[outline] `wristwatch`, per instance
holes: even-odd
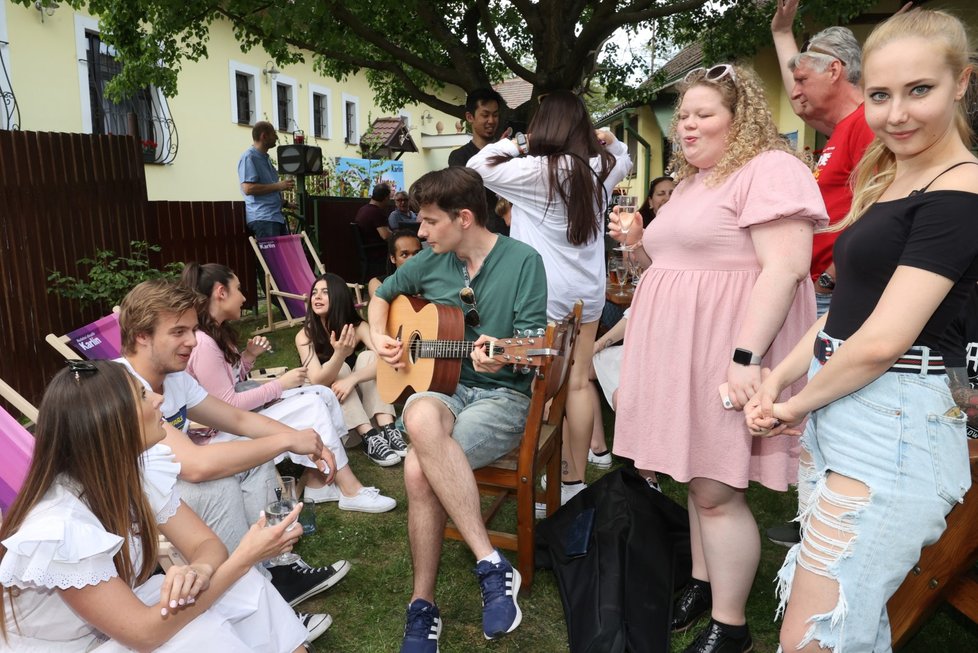
[[[833,290],[836,284],[834,278],[827,272],[822,272],[817,279],[817,283],[820,288],[827,290]]]
[[[734,363],[746,366],[753,365],[761,365],[762,357],[748,350],[740,348],[736,348],[733,353],[732,359]]]

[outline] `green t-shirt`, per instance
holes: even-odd
[[[511,336],[517,331],[546,327],[547,285],[543,261],[539,254],[528,245],[500,235],[475,277],[470,280],[481,322],[479,327],[465,327],[465,340],[474,340],[482,333],[501,339]],[[456,306],[465,312],[469,307],[462,303],[458,292],[465,286],[464,263],[453,253],[436,254],[430,249],[424,249],[395,271],[376,291],[377,296],[389,302],[399,295],[419,295],[431,302]],[[469,387],[490,388],[506,387],[529,395],[532,375],[515,372],[509,365],[493,375],[475,371],[469,358],[462,360],[460,383]]]

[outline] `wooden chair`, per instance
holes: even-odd
[[[67,360],[111,360],[121,356],[121,337],[118,317],[119,307],[115,306],[110,314],[99,319],[94,322],[61,336],[50,332],[45,338],[46,342],[50,345]]]
[[[488,530],[491,543],[496,547],[517,552],[517,567],[522,577],[522,589],[530,590],[534,576],[535,481],[541,470],[547,477],[546,503],[548,516],[559,507],[561,443],[571,357],[580,326],[582,303],[578,302],[570,315],[559,323],[547,325],[544,347],[555,353],[538,371],[533,381],[531,399],[524,432],[519,447],[490,465],[473,471],[481,494],[493,497],[491,503],[483,512],[483,520],[487,528],[507,499],[515,499],[517,512],[516,533]],[[461,533],[450,521],[445,530],[445,538],[461,540]]]
[[[253,237],[248,238],[266,276],[267,326],[255,333],[264,333],[281,328],[287,328],[302,323],[306,313],[306,301],[317,276],[324,274],[325,269],[304,231],[297,234],[264,238],[257,240]],[[364,305],[362,297],[363,285],[347,283],[355,295],[355,303],[358,309]],[[275,323],[273,316],[273,300],[277,300],[285,319]],[[310,267],[310,257],[316,268]]]
[[[978,623],[978,571],[974,568],[978,560],[978,460],[978,440],[968,440],[973,484],[964,497],[964,503],[954,507],[948,516],[946,530],[937,542],[923,549],[919,560],[887,605],[891,626],[893,648],[898,649],[907,643],[926,622],[942,603],[946,601],[974,622]]]

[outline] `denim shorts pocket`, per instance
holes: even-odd
[[[966,442],[965,419],[963,413],[956,417],[932,414],[927,416],[927,431],[932,463],[934,467],[935,488],[940,497],[952,505],[959,502],[970,485],[970,464]]]
[[[888,406],[883,404],[878,401],[883,393],[879,392],[878,389],[873,387],[874,383],[852,393],[850,397],[863,406],[885,417],[896,417],[901,415],[901,408],[898,406]]]

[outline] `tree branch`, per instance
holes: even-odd
[[[483,29],[492,44],[495,51],[507,67],[517,75],[534,85],[538,85],[541,81],[540,77],[534,72],[527,69],[514,57],[508,52],[501,42],[496,32],[496,26],[489,11],[487,0],[476,0],[483,23]]]

